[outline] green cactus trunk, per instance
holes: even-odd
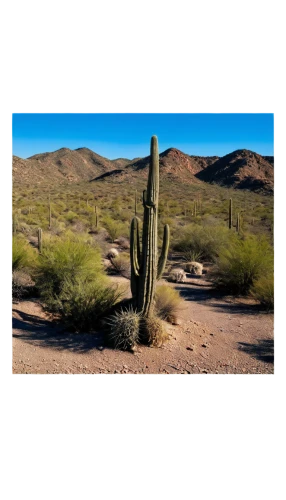
[[[153,309],[156,280],[160,278],[164,270],[169,246],[169,228],[167,224],[164,229],[164,234],[163,245],[159,262],[157,258],[157,236],[158,214],[159,186],[159,163],[158,144],[157,137],[153,136],[151,140],[151,144],[150,163],[147,190],[143,192],[143,202],[144,212],[142,242],[142,251],[140,251],[139,230],[139,221],[137,217],[134,217],[131,223],[130,244],[131,276],[131,288],[134,304],[137,310],[141,313],[143,317],[148,317],[152,315]]]
[[[40,254],[42,251],[42,230],[40,227],[38,230],[38,250]]]
[[[228,224],[230,230],[232,227],[232,199],[230,199],[229,202],[229,215]]]

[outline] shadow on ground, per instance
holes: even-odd
[[[198,287],[193,286],[193,284],[189,284],[179,285],[179,284],[174,287],[180,292],[180,294],[186,301],[207,302],[207,305],[222,311],[228,314],[243,314],[247,315],[264,314],[268,314],[267,311],[263,310],[260,304],[247,302],[247,299],[238,299],[229,298],[229,296],[223,292],[215,289],[210,286]]]
[[[252,357],[256,358],[258,360],[268,363],[274,363],[274,341],[271,339],[260,339],[257,344],[252,344],[241,342],[238,343],[238,348],[243,351],[247,353]]]
[[[35,315],[31,315],[15,309],[14,310],[22,319],[13,318],[13,328],[18,331],[14,331],[13,337],[23,340],[35,346],[38,346],[54,348],[58,350],[68,350],[80,353],[84,353],[103,345],[103,336],[99,333],[80,333],[80,334],[63,331],[59,325],[51,321],[43,319]]]

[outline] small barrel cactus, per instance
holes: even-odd
[[[118,250],[114,248],[112,248],[108,251],[107,258],[111,260],[112,259],[116,258],[119,254]]]
[[[170,272],[168,277],[168,281],[179,283],[184,283],[186,280],[186,275],[183,269],[181,268],[172,268]]]
[[[203,264],[196,262],[192,261],[194,262],[190,262],[185,265],[185,271],[191,274],[198,275],[202,275],[203,273]]]

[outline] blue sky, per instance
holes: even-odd
[[[13,114],[13,154],[25,158],[38,153],[54,151],[63,147],[74,149],[81,147],[86,147],[107,158],[114,159],[119,157],[132,158],[145,156],[149,154],[150,139],[153,134],[158,136],[160,153],[173,146],[188,154],[205,156],[212,155],[222,156],[238,149],[249,149],[263,155],[273,155],[273,124],[274,114],[133,114],[38,114]]]

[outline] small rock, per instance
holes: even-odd
[[[127,365],[123,365],[124,370],[125,369],[128,369],[128,366]]]
[[[204,343],[203,342],[202,347],[207,348],[208,346],[208,345]]]
[[[187,350],[193,351],[194,350],[193,347],[186,347]]]
[[[211,336],[214,336],[214,333],[210,333]]]
[[[98,346],[97,349],[101,351],[105,348],[102,346]]]

